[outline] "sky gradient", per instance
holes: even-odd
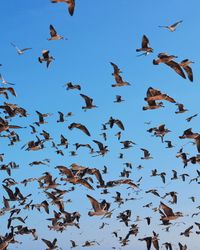
[[[40,178],[44,172],[50,172],[58,181],[63,189],[68,189],[73,185],[60,182],[59,171],[54,168],[59,165],[69,167],[72,163],[102,170],[105,164],[108,168],[108,174],[103,176],[105,181],[120,179],[120,173],[125,167],[123,163],[131,162],[133,166],[130,178],[135,182],[142,177],[138,190],[128,189],[126,184],[109,189],[110,194],[102,195],[102,189],[96,189],[96,179],[93,184],[95,190],[89,190],[85,187],[76,185],[74,191],[64,195],[64,200],[72,199],[71,203],[65,204],[65,211],[80,211],[80,229],[69,227],[61,234],[48,229],[49,222],[46,218],[51,218],[54,210],[58,211],[57,207],[51,206],[49,215],[42,211],[21,209],[20,217],[28,216],[25,224],[30,228],[35,228],[39,239],[35,242],[30,234],[16,237],[22,244],[10,244],[9,249],[30,250],[46,249],[41,237],[49,240],[58,239],[58,246],[64,250],[70,248],[70,240],[74,239],[79,246],[75,249],[81,249],[81,245],[87,240],[96,240],[99,244],[89,249],[120,249],[121,245],[118,239],[113,236],[112,232],[117,231],[119,236],[125,237],[130,227],[116,219],[120,212],[130,208],[132,212],[130,224],[138,224],[139,232],[137,236],[130,236],[130,242],[124,249],[146,250],[145,242],[137,240],[152,235],[152,230],[159,234],[160,247],[166,241],[174,243],[173,249],[178,249],[178,242],[188,245],[188,249],[198,250],[200,237],[195,233],[198,229],[193,222],[200,222],[199,216],[191,218],[192,214],[199,211],[196,207],[200,204],[198,182],[189,182],[196,177],[197,166],[190,163],[184,170],[182,160],[176,157],[178,151],[183,145],[190,158],[198,153],[196,147],[188,140],[179,140],[184,130],[191,128],[195,132],[199,133],[199,115],[189,123],[184,119],[199,112],[199,42],[198,25],[200,4],[198,0],[184,1],[150,1],[116,0],[76,0],[75,14],[70,17],[65,4],[52,4],[50,0],[20,1],[8,0],[1,2],[1,34],[0,61],[0,72],[7,81],[15,84],[16,96],[7,100],[1,95],[1,105],[6,101],[17,104],[26,109],[29,115],[25,118],[15,117],[9,120],[10,124],[20,125],[27,128],[15,131],[20,134],[20,142],[8,147],[9,139],[1,138],[0,152],[5,154],[3,165],[13,160],[20,165],[18,169],[11,170],[13,178],[18,182],[30,177]],[[36,127],[39,138],[43,129],[49,132],[55,143],[59,144],[60,133],[69,140],[69,149],[63,149],[64,156],[57,155],[49,140],[42,151],[28,151],[20,148],[29,141],[36,139],[29,126],[38,120],[36,109],[42,113],[52,113],[50,117],[44,119],[49,123]],[[191,65],[194,75],[193,83],[180,77],[170,68],[163,64],[155,66],[152,62],[161,51],[178,56],[177,63],[187,58],[196,63]],[[177,105],[163,101],[165,108],[143,111],[142,107],[147,104],[144,100],[147,90],[150,86],[174,98],[177,103],[183,103],[188,112],[176,115]],[[171,207],[175,211],[183,211],[184,217],[173,222],[169,232],[165,232],[164,227],[161,223],[159,212],[153,212],[151,208],[158,207],[161,201]],[[92,207],[85,194],[91,195],[98,200],[106,199],[111,205],[111,210],[115,209],[110,220],[87,216]],[[114,135],[120,130],[117,126],[107,130],[107,141],[102,140],[102,124],[108,122],[110,116],[121,120],[125,127],[121,140],[132,140],[137,144],[126,150],[122,150],[122,145]],[[109,152],[103,157],[93,157],[86,148],[79,149],[75,157],[70,156],[70,151],[75,150],[74,143],[89,143],[97,151],[97,145],[91,140],[97,140],[108,146]],[[31,182],[25,187],[21,184],[17,185],[24,195],[33,194],[29,199],[38,204],[47,198],[37,182]],[[171,132],[166,135],[164,139],[171,140],[175,147],[168,149],[160,139],[147,132],[149,128],[156,127],[163,123]],[[123,79],[131,84],[130,86],[112,88],[111,85],[115,83],[111,62],[116,63],[121,70]],[[154,52],[147,56],[139,56],[135,49],[140,48],[143,34],[148,37]],[[92,136],[90,138],[77,129],[70,131],[67,127],[73,122],[79,122],[87,126]],[[85,104],[79,93],[92,97],[97,108],[84,112],[81,107]],[[47,69],[45,63],[39,64],[38,59],[45,48],[55,59]],[[58,34],[67,38],[59,41],[48,41],[50,23],[54,26]],[[178,194],[178,204],[169,204],[170,198],[161,199],[164,194],[175,190]],[[124,199],[134,197],[135,199],[126,202],[119,207],[114,201],[115,191],[119,191]],[[186,172],[189,176],[184,183],[181,179],[171,181],[172,169],[176,170],[178,175]],[[183,20],[174,33],[157,26],[174,24],[178,20]],[[5,235],[9,213],[1,217],[0,235]],[[59,110],[65,114],[71,111],[75,115],[66,118],[65,123],[57,123]],[[50,159],[49,166],[29,166],[30,161]],[[159,176],[151,177],[151,169],[166,173],[166,183],[164,184]],[[22,55],[18,55],[11,42],[22,48],[28,47],[33,48]],[[141,161],[143,154],[140,148],[147,148],[154,159]],[[81,85],[81,90],[68,90],[63,86],[68,82]],[[180,233],[193,224],[193,232],[190,237],[180,236]],[[145,192],[150,189],[157,189],[161,198]],[[121,103],[114,103],[115,95],[121,95],[125,101]],[[0,182],[9,176],[5,171],[1,171]],[[152,217],[152,223],[148,226],[144,218],[148,216]],[[150,209],[142,207],[149,202],[154,203]],[[98,229],[102,222],[109,223],[102,229]],[[119,153],[124,153],[124,159],[118,159]],[[190,196],[196,196],[195,202],[191,202]],[[135,221],[138,214],[143,221]],[[7,195],[3,189],[0,198]],[[137,165],[143,165],[142,169],[138,171]],[[2,109],[1,117],[5,116]]]

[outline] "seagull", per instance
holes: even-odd
[[[52,242],[48,240],[42,238],[42,241],[49,247],[45,250],[53,250],[58,248],[58,246],[56,246],[57,240],[57,238],[55,238]]]
[[[68,87],[65,89],[69,90],[72,89],[76,89],[81,90],[81,86],[79,85],[73,85],[72,82],[69,82],[67,83],[63,86]]]
[[[171,25],[167,26],[159,26],[157,27],[163,28],[167,28],[169,31],[174,32],[179,24],[183,22],[183,20],[179,20],[181,21],[178,21]]]
[[[72,123],[67,127],[71,130],[75,128],[79,129],[87,135],[90,136],[90,132],[88,130],[83,124],[79,123]]]
[[[189,65],[192,63],[195,63],[189,60],[190,59],[185,59],[184,61],[183,59],[179,65],[184,69],[187,74],[188,77],[191,82],[193,82],[193,74],[192,69]]]
[[[54,26],[50,24],[50,28],[49,26],[50,30],[50,36],[52,37],[48,38],[49,41],[54,40],[60,40],[64,38],[63,36],[58,35],[54,27],[52,27]]]
[[[16,48],[18,55],[20,55],[24,54],[25,51],[33,49],[31,48],[26,48],[20,49],[13,43],[11,43],[12,46]]]
[[[197,113],[187,118],[186,119],[187,122],[189,122],[195,117],[199,114]]]
[[[146,160],[154,158],[152,156],[151,158],[149,151],[147,149],[141,148],[140,148],[144,153],[144,157],[141,157],[141,159],[146,159]]]
[[[96,108],[98,106],[93,105],[93,99],[83,94],[80,94],[80,95],[84,100],[86,104],[87,105],[82,107],[82,109],[84,109],[85,112],[88,108],[89,109]]]
[[[175,58],[176,58],[178,57],[173,55],[169,55],[166,53],[159,53],[158,55],[158,59],[154,59],[153,62],[154,65],[159,65],[157,64],[163,63],[170,67],[178,74],[185,79],[186,79],[186,77],[181,67],[178,63],[173,60]]]
[[[96,199],[89,195],[87,195],[87,197],[89,200],[94,210],[95,211],[89,211],[88,214],[90,216],[98,216],[110,214],[112,212],[108,212],[108,211],[110,207],[110,203],[107,203],[104,199],[101,203],[96,200]]]
[[[144,53],[140,55],[147,55],[148,55],[148,54],[153,52],[153,50],[150,46],[149,48],[149,40],[146,35],[143,35],[142,40],[141,48],[136,49],[136,52],[144,51]]]
[[[182,113],[183,113],[189,110],[185,109],[183,104],[179,103],[175,104],[178,106],[178,110],[174,112],[177,114]]]
[[[45,62],[46,62],[46,65],[48,69],[49,64],[54,60],[56,60],[51,56],[49,56],[49,50],[43,50],[42,53],[42,57],[39,57],[38,60],[40,63]]]
[[[7,82],[1,74],[0,75],[0,80],[2,81],[2,85],[3,84],[16,85],[13,83]]]
[[[75,7],[75,0],[51,0],[52,3],[67,3],[68,5],[68,11],[71,16],[73,16]]]

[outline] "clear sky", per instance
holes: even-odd
[[[113,237],[112,231],[117,231],[119,236],[124,238],[130,229],[116,218],[120,213],[129,208],[132,212],[129,224],[138,224],[139,232],[137,236],[131,235],[129,243],[124,249],[146,250],[145,243],[137,239],[153,235],[152,231],[158,232],[160,246],[167,241],[173,243],[173,249],[178,249],[178,243],[187,244],[189,249],[199,250],[199,236],[194,232],[199,230],[193,222],[200,222],[200,216],[190,217],[200,210],[196,208],[200,203],[198,182],[190,182],[197,174],[198,165],[189,164],[184,170],[181,158],[176,158],[177,153],[184,144],[184,152],[189,153],[188,157],[194,156],[198,153],[195,145],[179,138],[186,129],[191,128],[195,132],[199,132],[199,115],[187,123],[186,118],[199,112],[199,32],[199,14],[200,2],[196,0],[187,1],[179,0],[160,1],[108,0],[76,0],[74,16],[70,16],[64,3],[53,4],[50,0],[19,0],[9,0],[0,2],[1,12],[0,73],[8,82],[15,83],[14,88],[18,97],[10,96],[8,101],[1,95],[1,106],[4,101],[17,104],[26,109],[29,115],[25,118],[15,117],[8,120],[10,124],[26,127],[15,131],[20,135],[20,141],[13,146],[8,146],[9,138],[1,138],[0,152],[5,154],[3,165],[15,160],[20,168],[11,170],[11,177],[18,182],[31,177],[39,178],[46,172],[50,172],[60,185],[60,189],[69,189],[73,184],[61,182],[59,172],[55,167],[61,165],[68,167],[73,163],[102,171],[104,165],[108,166],[108,174],[102,176],[107,181],[119,179],[126,162],[131,162],[133,166],[129,177],[135,182],[142,177],[138,190],[128,189],[128,185],[123,185],[110,189],[108,195],[101,195],[102,189],[97,189],[97,182],[94,176],[92,185],[96,190],[91,190],[79,185],[74,186],[76,191],[65,194],[63,200],[72,199],[71,203],[65,204],[65,210],[69,212],[79,211],[81,215],[80,222],[80,229],[69,227],[61,234],[47,228],[50,223],[47,219],[53,217],[53,210],[59,211],[56,206],[51,205],[49,214],[35,210],[26,210],[16,202],[9,203],[22,209],[19,215],[23,218],[27,216],[26,224],[27,228],[35,228],[39,237],[36,242],[31,235],[15,236],[22,244],[10,244],[9,249],[23,249],[40,250],[46,247],[41,238],[52,240],[58,238],[58,246],[64,250],[70,248],[70,240],[74,239],[79,246],[75,249],[80,249],[86,240],[96,240],[99,244],[89,249],[119,249],[121,245],[118,238]],[[69,149],[63,149],[64,156],[57,155],[50,141],[44,143],[45,149],[37,151],[27,151],[21,147],[31,140],[36,140],[29,126],[38,120],[36,110],[42,113],[52,113],[50,117],[44,118],[48,123],[36,128],[38,137],[43,130],[49,132],[55,143],[59,145],[61,133],[69,140]],[[187,58],[194,62],[191,66],[193,70],[194,82],[182,78],[169,67],[163,64],[153,66],[152,62],[161,51],[179,57],[175,59],[177,63]],[[174,114],[177,108],[175,104],[163,101],[165,108],[143,111],[142,107],[147,104],[144,100],[147,90],[150,86],[174,98],[177,103],[183,103],[188,111],[182,114]],[[173,222],[169,232],[165,232],[164,227],[161,223],[159,211],[155,212],[151,209],[159,206],[161,200],[175,211],[181,211],[185,216]],[[85,194],[91,195],[99,201],[103,199],[111,203],[111,210],[115,209],[111,218],[91,217],[87,216],[92,207]],[[107,122],[111,116],[123,122],[125,129],[122,133],[121,141],[132,140],[137,144],[127,150],[122,150],[122,145],[114,135],[120,130],[117,126],[107,130],[107,141],[102,140],[102,124]],[[26,202],[39,203],[48,198],[35,180],[25,187],[21,184],[16,184],[24,195],[33,194]],[[97,151],[97,145],[91,140],[98,140],[108,146],[109,152],[103,157],[92,157],[87,148],[82,148],[77,151],[77,156],[70,156],[70,152],[75,150],[74,143],[90,144]],[[160,139],[147,132],[149,128],[156,127],[164,123],[170,131],[163,139],[170,140],[175,147],[168,149]],[[132,85],[121,87],[111,87],[115,82],[111,61],[120,67],[122,78]],[[140,48],[143,34],[147,36],[154,52],[146,56],[139,56],[135,49]],[[55,59],[47,69],[45,63],[39,64],[38,59],[42,54],[42,50],[48,50]],[[71,131],[67,128],[72,122],[81,123],[87,126],[92,136],[90,138],[77,129]],[[84,112],[81,107],[85,105],[80,93],[92,97],[97,108]],[[49,24],[54,26],[58,34],[67,39],[49,41]],[[126,202],[119,207],[113,200],[117,190],[124,199],[133,197],[137,199]],[[10,215],[8,211],[1,219],[0,236],[8,232],[7,221]],[[177,204],[170,204],[171,197],[162,199],[163,194],[176,190],[178,198]],[[171,180],[173,168],[181,175],[186,172],[189,176],[184,183],[181,179]],[[65,123],[57,123],[59,110],[64,113],[73,112],[73,117],[67,117]],[[166,185],[159,176],[151,177],[151,170],[156,168],[160,172],[166,172]],[[183,20],[174,33],[158,25],[170,25],[180,20]],[[81,85],[81,90],[67,90],[63,85],[69,82]],[[32,161],[38,161],[46,158],[50,159],[49,165],[29,166]],[[153,159],[149,160],[141,160],[143,154],[140,148],[149,149]],[[195,225],[189,238],[179,234],[191,225]],[[16,44],[20,49],[33,48],[19,56],[11,43]],[[121,103],[114,103],[115,95],[121,95],[125,101]],[[145,192],[151,189],[157,189],[161,197]],[[1,171],[0,182],[9,177],[6,171]],[[142,206],[150,202],[154,203],[152,207],[146,209]],[[149,227],[144,218],[148,216],[152,217]],[[102,229],[98,229],[102,222],[109,223]],[[0,199],[8,194],[2,189]],[[124,158],[119,160],[119,153],[124,153]],[[196,196],[195,202],[191,202],[190,196]],[[136,216],[140,216],[141,221],[135,222]],[[13,221],[14,227],[22,222]],[[141,170],[136,169],[138,165],[144,166]],[[1,118],[5,116],[1,108]],[[6,135],[7,131],[0,134]]]

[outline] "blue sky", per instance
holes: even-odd
[[[190,140],[182,140],[178,138],[184,130],[192,127],[194,132],[199,132],[199,115],[189,123],[184,120],[188,117],[199,112],[198,102],[199,94],[199,36],[198,32],[199,8],[199,1],[162,1],[104,0],[77,0],[74,16],[69,15],[65,4],[52,4],[49,0],[21,1],[8,0],[1,2],[1,36],[0,59],[1,67],[0,72],[8,82],[16,83],[17,98],[10,97],[9,102],[16,103],[27,110],[29,116],[25,118],[14,117],[10,123],[28,127],[18,131],[21,141],[13,147],[8,146],[8,140],[1,137],[1,152],[5,153],[5,164],[14,160],[21,166],[12,172],[12,176],[17,182],[30,177],[39,177],[46,171],[51,172],[54,177],[60,177],[54,167],[58,165],[70,166],[74,162],[81,165],[102,170],[104,165],[108,166],[109,174],[103,176],[106,181],[118,179],[125,162],[132,162],[133,168],[130,177],[135,182],[142,176],[139,195],[125,186],[119,186],[109,190],[110,194],[103,196],[99,188],[92,192],[81,186],[76,186],[76,190],[64,196],[64,200],[72,199],[72,203],[66,204],[66,211],[77,211],[81,212],[80,229],[70,227],[61,234],[49,230],[47,218],[52,217],[55,207],[51,207],[49,216],[43,212],[22,210],[20,214],[23,218],[28,215],[27,224],[28,228],[36,228],[39,237],[39,241],[33,241],[31,236],[16,237],[23,244],[9,245],[9,249],[27,249],[31,245],[32,249],[46,249],[41,237],[52,240],[57,236],[59,248],[70,249],[70,239],[75,239],[79,247],[87,240],[96,240],[101,244],[90,249],[108,249],[120,247],[119,241],[111,233],[119,229],[119,236],[124,237],[129,229],[115,218],[118,214],[127,209],[132,209],[131,226],[138,214],[143,220],[138,222],[139,234],[135,237],[131,235],[129,245],[124,249],[145,249],[145,243],[137,240],[146,236],[151,236],[153,230],[159,233],[160,245],[166,241],[170,241],[175,245],[174,249],[178,249],[178,242],[187,243],[189,249],[198,249],[199,236],[195,234],[196,225],[189,239],[179,234],[188,227],[198,221],[198,217],[191,218],[192,213],[199,211],[198,185],[195,181],[189,184],[189,180],[195,177],[198,166],[190,164],[185,170],[180,158],[176,158],[177,150]],[[28,126],[38,120],[36,109],[42,113],[53,113],[47,119],[48,123],[37,128],[39,134],[43,129],[49,132],[55,143],[59,143],[59,137],[61,133],[69,140],[69,149],[64,151],[64,157],[56,154],[50,142],[46,142],[44,150],[33,152],[20,149],[24,144],[35,138]],[[167,192],[178,191],[178,204],[171,205],[168,198],[162,201],[177,211],[182,211],[185,216],[177,221],[182,223],[173,225],[169,233],[165,232],[159,222],[160,214],[142,206],[153,201],[153,207],[158,207],[161,199],[144,192],[155,187],[162,196]],[[178,56],[177,63],[187,58],[195,62],[192,66],[194,77],[194,83],[183,79],[167,66],[163,64],[156,66],[151,63],[160,51]],[[146,105],[144,99],[147,90],[150,86],[170,95],[179,103],[183,103],[189,111],[182,114],[175,114],[177,106],[164,100],[164,109],[143,112],[142,107]],[[103,142],[101,125],[109,120],[110,116],[122,120],[126,127],[121,140],[132,140],[137,144],[127,150],[121,150],[121,145],[114,135],[120,130],[116,127],[107,130],[108,140]],[[111,219],[102,220],[98,217],[90,217],[86,214],[92,208],[85,194],[93,195],[97,200],[105,199],[112,203],[111,208],[115,209]],[[100,140],[111,150],[105,157],[92,157],[85,148],[79,150],[76,157],[71,157],[69,151],[74,150],[74,143],[89,143],[97,150],[92,140]],[[153,137],[146,130],[164,123],[171,131],[164,139],[171,140],[175,147],[171,149],[165,148],[167,144],[162,144],[159,138]],[[32,182],[25,188],[19,184],[20,189],[25,194],[33,193],[31,199],[36,203],[43,201],[46,197],[42,190],[38,188],[37,182]],[[121,70],[123,79],[130,82],[131,86],[116,88],[110,87],[114,82],[110,62],[117,64]],[[138,57],[135,50],[141,46],[141,41],[144,34],[148,37],[154,52],[147,56]],[[71,131],[67,128],[71,122],[79,122],[85,124],[91,132],[91,139],[76,129]],[[120,191],[123,197],[136,197],[136,201],[129,201],[119,208],[112,200],[116,191]],[[49,50],[54,59],[47,70],[45,63],[39,64],[38,59],[43,49]],[[81,108],[84,104],[81,93],[92,97],[97,108],[84,112]],[[58,34],[62,35],[68,40],[48,41],[50,23],[54,26]],[[191,176],[184,183],[180,180],[171,181],[173,168],[180,174],[187,173]],[[156,168],[161,172],[166,172],[166,185],[162,183],[160,177],[150,177],[151,170]],[[158,25],[170,25],[179,20],[183,20],[175,32],[170,32],[166,29],[160,29]],[[50,166],[39,166],[31,167],[27,165],[34,160],[40,160],[50,158]],[[66,118],[66,122],[57,124],[58,110],[64,113],[73,112],[74,116]],[[81,91],[73,90],[68,91],[62,86],[69,81],[82,87]],[[154,159],[146,161],[141,160],[142,154],[141,148],[148,148]],[[193,156],[197,154],[196,147],[191,144],[184,145],[184,151]],[[33,48],[20,57],[10,42],[14,43],[20,48]],[[1,217],[2,223],[0,234],[5,235],[8,214]],[[113,102],[118,94],[126,100],[119,104]],[[148,227],[143,217],[152,216],[152,224]],[[8,177],[6,171],[1,171],[1,182]],[[103,229],[98,229],[102,222],[110,223]],[[191,203],[190,196],[197,196],[196,203]],[[120,152],[124,153],[124,159],[117,158]],[[144,167],[140,170],[136,169],[139,164]],[[151,120],[150,126],[144,123]],[[2,103],[6,100],[1,96]],[[72,185],[67,184],[63,189]]]

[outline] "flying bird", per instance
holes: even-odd
[[[39,57],[38,60],[40,63],[45,62],[46,62],[46,65],[48,69],[50,63],[54,60],[56,60],[51,56],[49,56],[49,50],[43,50],[42,53],[42,57]]]
[[[80,94],[80,95],[84,100],[86,104],[87,105],[82,107],[82,109],[84,109],[85,112],[88,108],[89,109],[96,108],[98,106],[94,105],[93,104],[93,99],[83,94]]]
[[[179,64],[185,71],[190,81],[193,82],[193,74],[192,69],[189,65],[192,63],[195,63],[193,62],[188,59],[184,59],[186,60],[182,60],[180,64]]]
[[[10,44],[14,47],[15,47],[15,48],[17,51],[18,55],[20,55],[24,54],[25,51],[33,49],[31,48],[26,48],[20,49],[13,43]]]
[[[64,38],[63,36],[58,35],[53,25],[50,24],[49,29],[50,27],[50,36],[52,37],[48,38],[49,41],[54,40],[60,40]]]
[[[136,52],[139,52],[144,51],[144,53],[140,55],[148,55],[148,54],[153,52],[153,48],[149,47],[149,40],[146,35],[143,35],[142,40],[141,48],[136,49]]]
[[[75,0],[51,0],[52,3],[64,3],[68,4],[68,11],[71,16],[73,16],[75,7]]]
[[[167,28],[169,31],[174,32],[179,24],[183,22],[181,19],[180,21],[178,21],[171,25],[167,26],[159,26],[157,27],[163,28]]]
[[[159,65],[157,64],[163,63],[170,67],[171,68],[178,74],[185,79],[186,79],[186,77],[179,63],[175,62],[173,59],[178,57],[173,55],[169,55],[166,53],[159,53],[158,55],[158,59],[154,59],[153,62],[154,65]]]
[[[72,123],[67,127],[71,130],[75,128],[79,129],[86,134],[86,135],[91,136],[90,133],[86,127],[87,126],[82,125],[84,124],[78,123]]]

